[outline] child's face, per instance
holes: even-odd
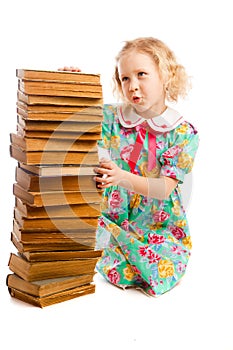
[[[137,113],[146,118],[150,118],[163,112],[165,108],[165,97],[164,84],[160,76],[158,68],[156,64],[148,54],[144,54],[134,50],[122,56],[119,61],[118,66],[119,77],[121,82],[123,94],[127,101],[133,106]]]

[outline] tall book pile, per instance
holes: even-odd
[[[17,132],[10,134],[10,154],[17,162],[13,192],[15,199],[13,226],[11,234],[11,240],[18,253],[10,253],[9,268],[11,272],[7,277],[7,285],[11,296],[37,306],[42,307],[60,302],[95,292],[95,285],[93,281],[96,263],[102,252],[95,249],[97,224],[100,213],[101,191],[96,188],[93,169],[99,162],[97,148],[97,141],[101,138],[102,106],[102,89],[99,75],[83,73],[59,71],[25,70],[19,69],[15,71],[18,79],[17,106]]]

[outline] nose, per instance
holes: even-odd
[[[130,80],[129,90],[132,91],[137,91],[138,89],[139,88],[137,79],[133,78]]]

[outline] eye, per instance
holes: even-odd
[[[142,77],[146,75],[146,73],[142,71],[143,72],[139,72],[138,75],[140,77]]]
[[[128,77],[122,77],[121,80],[122,82],[126,82],[128,79]]]

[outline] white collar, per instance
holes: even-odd
[[[158,132],[167,132],[172,130],[184,121],[184,120],[180,113],[170,107],[166,107],[168,108],[160,115],[149,119],[146,119],[140,116],[134,111],[132,107],[127,105],[122,104],[117,107],[117,111],[119,119],[121,125],[127,128],[131,128],[141,124],[146,121],[150,127],[154,130]]]

